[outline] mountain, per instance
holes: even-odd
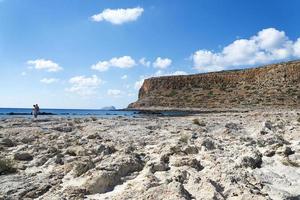
[[[101,108],[101,110],[115,110],[117,109],[113,106],[109,106]]]
[[[154,108],[167,109],[171,108],[178,109],[194,108],[203,109],[224,109],[241,108],[286,107],[300,107],[300,61],[292,61],[288,62],[268,65],[262,67],[247,69],[216,72],[200,74],[190,75],[173,76],[157,77],[146,79],[139,91],[138,101],[130,104],[128,108],[141,109]]]

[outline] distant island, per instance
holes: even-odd
[[[117,109],[113,106],[105,106],[107,107],[102,107],[101,110],[115,110]]]

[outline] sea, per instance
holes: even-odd
[[[49,109],[45,108],[47,109],[40,109],[40,117],[60,116],[61,117],[101,117],[108,118],[121,116],[126,117],[136,117],[148,115],[169,116],[179,116],[186,115],[186,112],[176,111],[149,112],[145,112],[134,110],[104,110],[98,109],[100,110],[94,109]],[[0,108],[0,118],[23,117],[32,117],[32,109],[30,108]]]

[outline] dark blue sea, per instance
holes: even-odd
[[[40,109],[40,117],[58,116],[73,117],[86,117],[90,116],[99,117],[108,117],[106,118],[120,116],[133,117],[137,117],[147,115],[169,116],[178,116],[187,114],[184,112],[174,112],[170,111],[156,112],[145,112],[130,110],[109,110],[77,109]],[[33,109],[27,108],[0,108],[0,118],[17,117],[32,117],[31,113]]]

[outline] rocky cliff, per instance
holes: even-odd
[[[300,61],[294,61],[269,65],[257,68],[217,72],[201,74],[176,76],[157,77],[146,79],[139,91],[139,97],[137,101],[129,105],[129,108],[136,108],[140,109],[161,107],[159,108],[198,108],[202,109],[217,108],[245,108],[266,107],[270,106],[275,107],[300,107]]]

